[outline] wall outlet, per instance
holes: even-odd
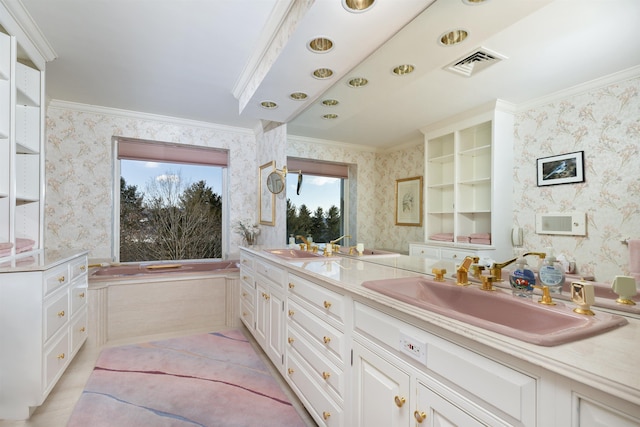
[[[400,331],[399,349],[402,353],[406,354],[425,365],[426,365],[427,361],[427,346],[426,342],[421,341],[418,339],[405,334]]]

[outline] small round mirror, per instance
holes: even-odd
[[[271,193],[275,194],[279,194],[284,190],[285,186],[284,177],[277,171],[272,171],[268,176],[266,181],[267,187]]]

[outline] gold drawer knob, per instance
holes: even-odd
[[[421,411],[416,410],[414,413],[414,417],[418,423],[422,423],[426,418],[426,413]]]
[[[324,301],[324,306],[327,310],[328,309],[331,307],[332,303],[328,301]]]
[[[331,340],[331,338],[326,336],[325,337],[324,335],[323,340],[325,344],[329,344]]]
[[[65,353],[62,353],[58,355],[57,358],[57,359],[62,360],[65,358]]]
[[[395,396],[394,400],[396,405],[400,408],[401,407],[406,403],[406,399],[404,397],[396,396]]]
[[[65,311],[63,310],[57,313],[58,317],[64,317],[65,315]]]
[[[328,380],[330,378],[331,374],[328,372],[324,372],[323,371],[322,376],[324,380]]]
[[[85,327],[81,327],[79,330],[79,332],[85,332],[86,328]]]
[[[79,294],[78,295],[79,298],[83,298],[85,297],[85,293],[83,292]]]
[[[80,266],[80,270],[84,272],[86,270],[86,266],[85,265],[81,265],[83,266]]]
[[[289,316],[293,316],[295,314],[294,310],[289,310],[288,313]]]
[[[296,371],[292,368],[288,368],[287,372],[288,372],[289,375],[291,375]]]
[[[247,295],[247,293],[246,292],[242,292],[242,297],[246,297]]]
[[[294,344],[292,343],[296,340],[292,337],[288,337],[288,343],[290,344]]]
[[[246,312],[244,312],[242,313],[243,317],[247,317],[248,313]]]
[[[291,282],[289,282],[288,285],[289,288],[291,289],[295,288],[295,284]]]
[[[330,412],[324,411],[323,412],[323,418],[326,420],[330,418],[331,414]]]
[[[61,277],[57,277],[59,278],[57,279],[59,283],[63,283],[65,280],[65,276],[59,276]]]

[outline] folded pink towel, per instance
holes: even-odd
[[[457,236],[456,239],[457,242],[462,243],[469,243],[470,241],[470,237],[468,236]]]
[[[8,249],[4,249],[0,250],[0,257],[10,256],[9,255],[11,254],[11,250],[10,248]]]
[[[468,236],[472,239],[489,239],[491,238],[491,234],[489,233],[473,233]]]
[[[24,252],[29,251],[34,247],[35,241],[30,239],[22,238],[16,238],[16,254]]]
[[[629,264],[629,269],[631,273],[640,274],[640,239],[628,239],[629,257],[630,255]]]
[[[477,239],[471,238],[470,241],[471,244],[478,244],[489,245],[491,244],[491,240],[489,239]]]
[[[12,249],[11,248],[13,247],[13,243],[7,242],[0,242],[0,250]]]
[[[440,241],[453,242],[453,233],[437,233],[430,236],[429,237],[430,240]]]

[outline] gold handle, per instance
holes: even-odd
[[[328,372],[324,372],[323,371],[322,376],[324,380],[328,380],[330,378],[331,374]]]
[[[250,278],[247,276],[243,276],[243,280],[247,280]]]
[[[81,327],[79,330],[79,332],[85,332],[85,327]]]
[[[58,278],[58,282],[61,283],[65,281],[65,276],[61,276]]]
[[[288,343],[291,344],[295,341],[295,339],[291,337],[288,337]]]
[[[394,400],[396,405],[400,408],[401,407],[406,403],[406,399],[404,397],[396,396],[395,396]]]
[[[80,270],[84,272],[86,270],[86,266],[85,265],[81,265],[83,266],[80,266]]]
[[[323,412],[323,418],[326,420],[330,418],[331,414],[330,412],[324,411]]]
[[[247,295],[247,293],[246,292],[242,292],[242,297],[246,297]]]
[[[264,296],[266,300],[269,300],[270,299],[270,295],[269,294],[265,294]]]
[[[244,264],[248,263],[247,262],[247,260],[242,260],[241,262]]]
[[[247,317],[248,313],[246,312],[244,312],[242,313],[243,317]]]
[[[57,358],[57,359],[62,360],[65,358],[65,354],[63,353],[62,353],[58,355]]]
[[[288,368],[288,370],[287,371],[289,375],[291,375],[295,372],[293,368]]]
[[[328,309],[331,307],[332,303],[328,301],[324,301],[324,306],[327,310]]]
[[[295,287],[295,284],[291,282],[289,282],[288,286],[291,290],[292,289]]]
[[[65,315],[65,311],[63,310],[57,313],[58,317],[64,317]]]
[[[422,423],[426,418],[426,414],[427,413],[416,410],[414,413],[414,417],[418,423]]]
[[[79,298],[83,298],[85,297],[85,293],[83,292],[79,294],[78,295]]]
[[[323,339],[324,343],[326,344],[330,343],[331,339],[330,337],[324,336]]]
[[[296,313],[292,310],[289,310],[288,313],[289,316],[292,316]]]

